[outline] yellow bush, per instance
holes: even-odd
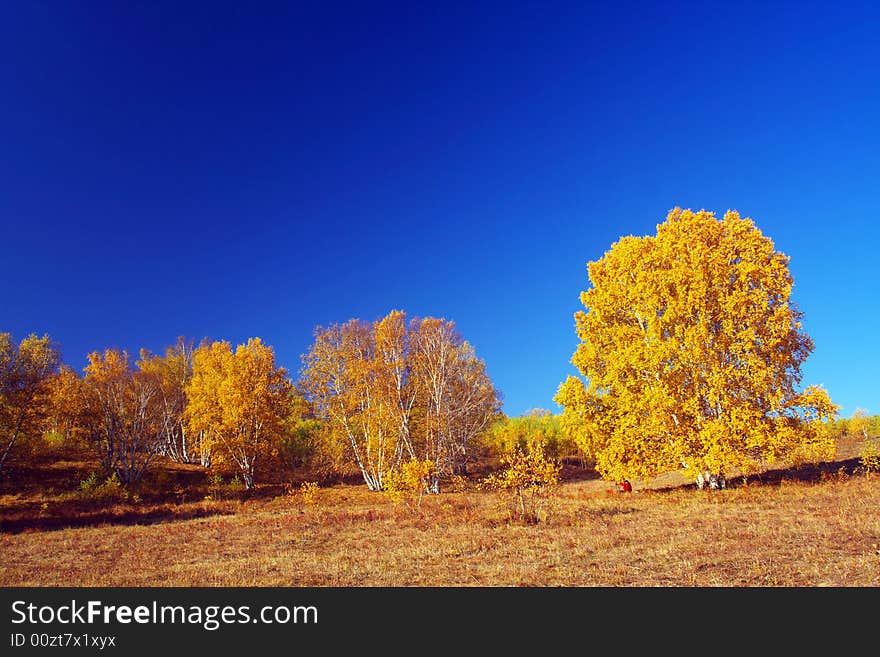
[[[549,517],[550,503],[559,482],[560,467],[556,460],[547,456],[542,443],[537,441],[527,450],[515,448],[501,457],[502,470],[485,478],[480,486],[498,492],[508,507],[511,516],[530,523],[536,523]]]
[[[860,455],[860,462],[862,467],[866,474],[874,472],[880,472],[880,441],[876,440],[868,440],[864,442]]]
[[[303,503],[310,506],[314,506],[318,504],[319,483],[315,482],[303,482],[300,486],[299,493]]]
[[[435,471],[433,462],[426,460],[411,460],[404,463],[397,469],[386,472],[382,480],[384,493],[396,504],[405,501],[420,508],[421,500],[428,487],[430,478],[434,475]]]

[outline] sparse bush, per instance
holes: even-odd
[[[383,478],[383,491],[396,504],[404,501],[419,508],[424,493],[428,491],[431,482],[436,473],[433,462],[427,460],[411,460],[402,464],[399,469],[386,472]]]
[[[215,499],[223,499],[224,488],[223,490],[224,482],[222,474],[218,472],[213,472],[208,477],[208,494],[203,498],[207,501],[211,501]]]
[[[464,476],[458,475],[454,475],[450,480],[450,488],[452,492],[457,493],[462,493],[466,491],[468,487],[468,480]]]
[[[880,472],[880,440],[866,440],[863,445],[860,454],[860,463],[863,470],[866,474]]]
[[[96,489],[99,484],[98,478],[98,474],[93,471],[89,475],[86,479],[81,481],[79,485],[79,491],[84,494],[89,495]]]
[[[96,472],[92,472],[87,479],[80,482],[79,491],[81,497],[88,499],[107,501],[124,501],[128,499],[128,493],[122,485],[116,473],[115,472],[108,477],[102,482],[99,476]]]
[[[314,506],[318,504],[319,486],[317,482],[302,482],[299,489],[299,493],[303,503],[309,506]]]
[[[560,467],[556,460],[547,456],[542,443],[537,441],[527,450],[516,448],[500,457],[504,469],[484,479],[481,486],[499,493],[503,502],[507,507],[511,517],[532,524],[548,519],[551,508],[551,503],[559,482]]]

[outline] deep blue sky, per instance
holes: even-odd
[[[880,414],[880,306],[877,302],[880,228],[880,10],[851,3],[548,3],[355,5],[239,3],[85,3],[5,2],[0,10],[0,225],[3,255],[0,331],[49,333],[62,344],[66,361],[81,369],[88,351],[109,346],[160,351],[180,334],[241,342],[258,335],[275,347],[280,362],[296,373],[315,326],[359,317],[375,320],[394,308],[453,319],[483,357],[511,416],[533,407],[557,408],[551,401],[576,345],[572,316],[587,285],[586,262],[599,258],[621,234],[648,235],[675,205],[749,215],[791,260],[795,293],[817,348],[804,369],[804,383],[823,383],[847,416],[858,406]]]

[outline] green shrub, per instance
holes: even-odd
[[[116,473],[114,473],[102,481],[96,472],[92,472],[86,479],[80,482],[79,490],[80,496],[86,499],[105,501],[124,501],[128,499],[129,495],[121,483]]]

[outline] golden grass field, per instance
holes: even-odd
[[[534,525],[511,522],[493,494],[468,485],[463,491],[423,497],[420,507],[393,501],[360,485],[341,484],[321,489],[313,506],[279,488],[245,498],[195,499],[182,487],[166,495],[109,505],[73,499],[62,485],[77,479],[87,464],[63,461],[19,469],[3,481],[0,502],[0,586],[496,586],[649,587],[880,586],[880,475],[858,473],[857,444],[840,445],[837,462],[764,473],[745,484],[737,478],[725,491],[699,491],[673,474],[650,482],[636,482],[633,494],[612,492],[613,486],[589,472],[567,469],[549,519]],[[164,466],[181,478],[204,475],[180,466]]]

